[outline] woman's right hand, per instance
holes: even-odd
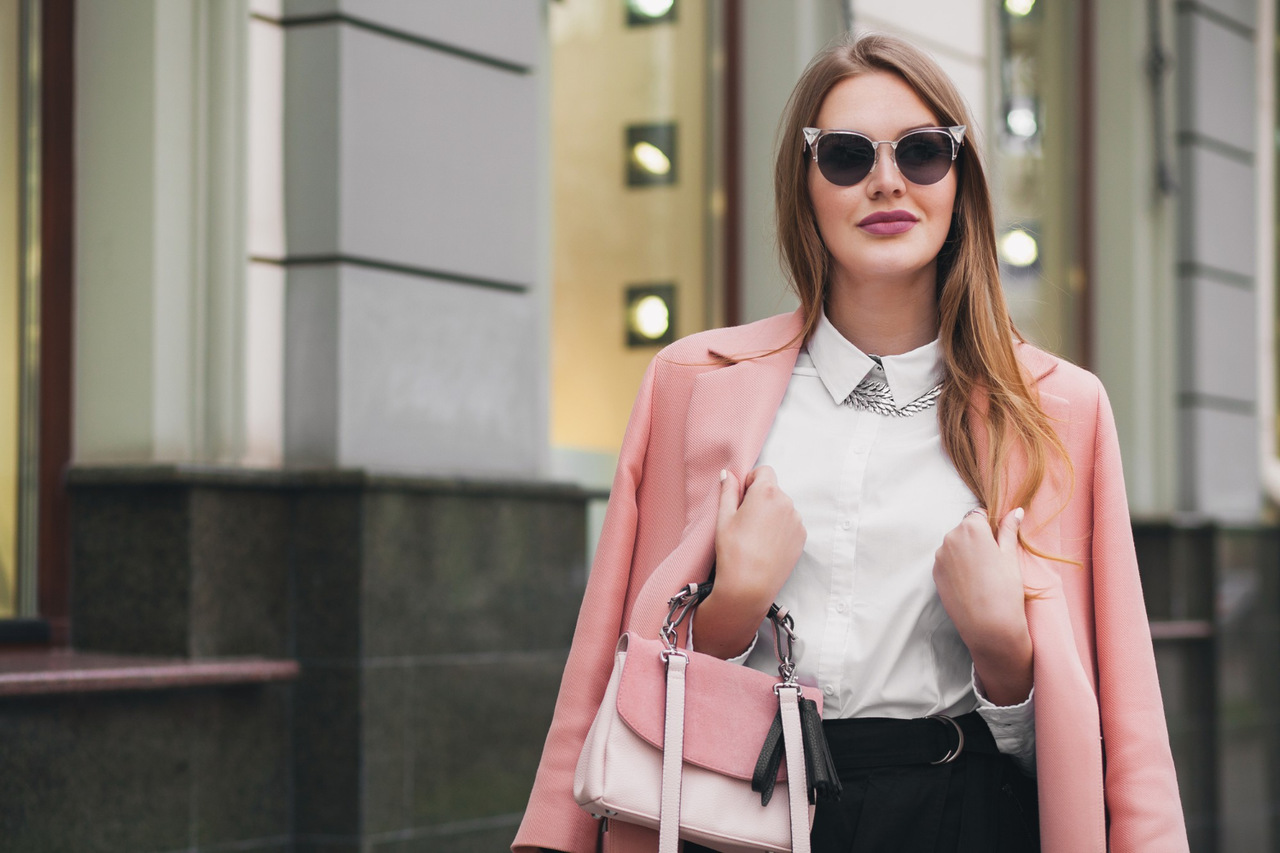
[[[698,609],[696,641],[699,651],[723,658],[738,656],[748,647],[767,611],[799,559],[806,539],[806,531],[792,500],[779,488],[773,468],[762,466],[748,473],[740,489],[737,478],[729,471],[722,471],[720,498],[715,537],[716,559],[715,585],[712,593]]]

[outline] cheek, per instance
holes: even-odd
[[[941,237],[945,238],[949,231],[955,208],[955,193],[954,182],[950,187],[944,188],[930,201],[931,219],[941,226]]]
[[[814,181],[810,181],[809,188],[810,201],[819,230],[837,227],[848,211],[848,203],[842,199],[840,192],[824,181],[818,186]]]

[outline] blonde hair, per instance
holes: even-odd
[[[1011,321],[1000,284],[991,198],[979,152],[970,133],[956,159],[957,187],[950,231],[938,256],[937,293],[940,322],[939,335],[946,377],[937,408],[943,444],[962,479],[988,511],[994,529],[1007,510],[1028,505],[1049,472],[1051,456],[1061,460],[1070,478],[1070,460],[1014,353],[1014,340],[1023,340]],[[779,244],[788,280],[801,302],[804,322],[800,340],[807,340],[817,324],[831,276],[831,258],[820,236],[808,190],[807,173],[810,159],[802,143],[802,128],[815,125],[825,96],[840,81],[865,72],[890,72],[902,78],[930,109],[942,126],[974,125],[963,100],[951,80],[930,57],[899,38],[879,34],[844,38],[814,57],[791,95],[782,123],[775,172],[775,201]],[[1025,456],[1027,476],[1005,495],[1003,477],[1012,453]],[[987,432],[989,452],[981,459],[973,436],[980,430]]]

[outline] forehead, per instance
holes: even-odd
[[[909,129],[938,125],[939,120],[926,104],[901,77],[894,73],[877,71],[857,75],[840,81],[824,97],[816,125],[821,128],[855,130],[877,139],[894,139]]]

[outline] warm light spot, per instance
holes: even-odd
[[[1006,11],[1015,16],[1019,17],[1023,17],[1031,12],[1035,4],[1035,0],[1005,0],[1004,4]]]
[[[631,310],[631,321],[634,331],[645,338],[651,340],[657,340],[667,333],[670,322],[670,313],[667,303],[660,297],[656,295],[648,295],[636,301]]]
[[[653,175],[667,175],[671,169],[671,162],[667,155],[658,147],[647,141],[639,141],[632,147],[632,156],[639,166],[647,172]]]
[[[1010,132],[1019,137],[1026,139],[1034,137],[1038,130],[1038,125],[1034,111],[1025,107],[1018,107],[1010,110],[1006,117],[1006,122]]]
[[[674,5],[675,0],[628,0],[631,10],[637,14],[652,18],[658,18],[668,13]]]
[[[1038,257],[1038,246],[1035,238],[1022,229],[1015,229],[1006,233],[999,241],[999,252],[1002,259],[1007,263],[1016,267],[1027,267],[1035,263]]]

